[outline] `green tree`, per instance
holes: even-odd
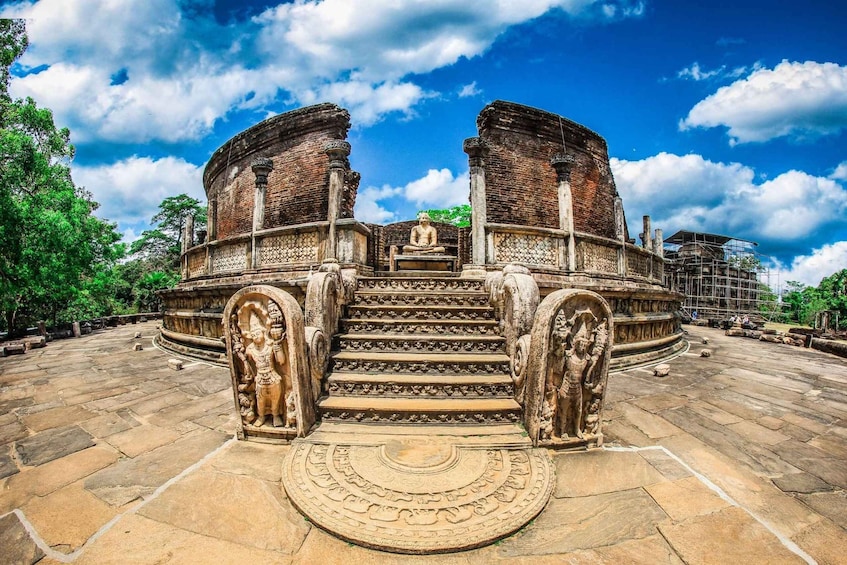
[[[195,216],[195,230],[205,229],[206,221],[206,208],[197,200],[185,194],[179,195],[165,198],[159,206],[159,211],[153,216],[152,223],[156,225],[153,229],[144,231],[139,239],[132,244],[131,252],[146,260],[158,270],[167,271],[178,271],[183,232],[188,216]]]
[[[433,222],[439,222],[452,224],[458,227],[466,227],[470,226],[471,220],[471,206],[468,204],[464,204],[445,209],[435,209],[425,210]]]
[[[56,129],[51,111],[38,107],[32,98],[13,100],[8,94],[9,68],[27,47],[27,40],[23,23],[15,20],[0,20],[0,166],[0,301],[5,327],[12,332],[39,319],[63,320],[69,306],[81,297],[81,286],[95,279],[98,271],[113,264],[121,253],[115,226],[91,215],[97,206],[86,191],[73,184],[69,166],[74,154],[68,129]]]

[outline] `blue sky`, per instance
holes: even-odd
[[[780,278],[812,284],[847,265],[847,6],[842,2],[620,0],[337,0],[284,2],[224,0],[43,0],[2,3],[1,16],[27,17],[30,47],[15,69],[11,89],[15,96],[30,96],[53,110],[58,124],[70,128],[77,153],[72,168],[75,181],[95,194],[101,216],[116,222],[129,241],[142,232],[163,198],[184,192],[205,200],[200,176],[209,156],[231,136],[271,115],[326,100],[350,109],[353,118],[351,166],[363,174],[355,214],[363,221],[389,222],[413,218],[416,210],[467,203],[467,160],[461,140],[476,134],[475,118],[486,103],[501,98],[561,114],[598,132],[607,140],[613,171],[632,233],[639,233],[643,213],[668,235],[679,229],[709,231],[751,240]]]

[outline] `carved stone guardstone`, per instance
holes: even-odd
[[[555,483],[554,466],[546,450],[500,446],[459,445],[442,437],[406,436],[378,444],[357,443],[346,444],[313,442],[308,438],[294,441],[283,465],[283,485],[290,500],[313,523],[344,539],[367,547],[400,553],[417,554],[454,552],[489,544],[518,530],[540,513],[549,498]]]
[[[569,448],[602,444],[602,411],[607,382],[613,335],[613,316],[608,304],[600,295],[587,290],[566,289],[554,292],[546,297],[539,306],[531,332],[526,367],[524,409],[524,423],[533,444]]]
[[[236,432],[240,439],[255,437],[283,440],[306,435],[315,421],[315,401],[320,385],[310,371],[303,314],[295,298],[283,290],[271,286],[257,285],[243,288],[234,294],[225,307],[223,315],[228,360],[232,379],[235,404],[240,417]],[[308,337],[314,341],[315,337],[313,330]]]

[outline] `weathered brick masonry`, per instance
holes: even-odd
[[[236,136],[214,153],[205,170],[204,180],[214,226],[209,238],[219,240],[251,232],[255,184],[255,176],[251,169],[251,162],[258,157],[272,158],[274,168],[268,177],[265,201],[264,229],[327,220],[328,212],[329,160],[323,149],[327,141],[346,139],[350,124],[350,117],[347,111],[333,104],[322,104],[274,116]],[[343,219],[352,217],[356,190],[359,178],[358,173],[348,172],[339,214]]]
[[[559,217],[556,173],[549,161],[554,155],[564,153],[563,138],[567,153],[574,156],[575,162],[571,174],[575,230],[609,238],[615,238],[614,202],[617,192],[609,166],[608,152],[605,140],[596,133],[574,122],[545,111],[504,101],[495,101],[482,110],[477,120],[479,135],[488,148],[485,166],[487,221],[493,223],[512,224],[555,229],[559,228]]]

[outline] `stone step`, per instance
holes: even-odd
[[[335,372],[327,378],[327,391],[332,396],[406,397],[411,398],[514,398],[514,387],[511,377],[507,374],[473,375],[460,376],[452,375],[416,375],[383,373],[378,375],[368,374]]]
[[[489,294],[482,292],[454,291],[428,291],[424,292],[410,291],[376,290],[358,290],[352,304],[359,306],[430,305],[435,306],[489,306]]]
[[[500,424],[517,422],[520,417],[520,407],[515,400],[499,398],[474,398],[460,399],[371,397],[351,396],[329,396],[321,399],[317,405],[323,421],[356,422],[406,423],[411,424],[421,423],[432,424]]]
[[[344,318],[342,322],[343,331],[355,334],[381,334],[445,335],[468,336],[476,335],[493,336],[499,336],[499,324],[495,319],[472,320],[448,320],[361,318],[354,319]]]
[[[338,346],[341,351],[365,351],[410,352],[424,353],[431,352],[454,353],[505,353],[505,339],[499,336],[463,336],[430,334],[426,335],[412,334],[390,334],[386,333],[374,334],[348,334],[338,336]]]
[[[484,291],[484,281],[480,279],[466,279],[451,277],[394,276],[368,277],[358,278],[357,291],[368,290],[412,291],[416,292],[433,291],[437,292],[452,291]]]
[[[411,353],[359,352],[345,351],[332,354],[330,360],[330,367],[333,372],[386,373],[421,374],[509,374],[509,356],[504,354],[480,354],[458,353],[445,354],[433,353]]]
[[[362,306],[352,305],[347,307],[347,318],[352,319],[390,319],[413,320],[490,320],[494,318],[494,309],[488,306],[452,306],[430,305],[402,305]]]

